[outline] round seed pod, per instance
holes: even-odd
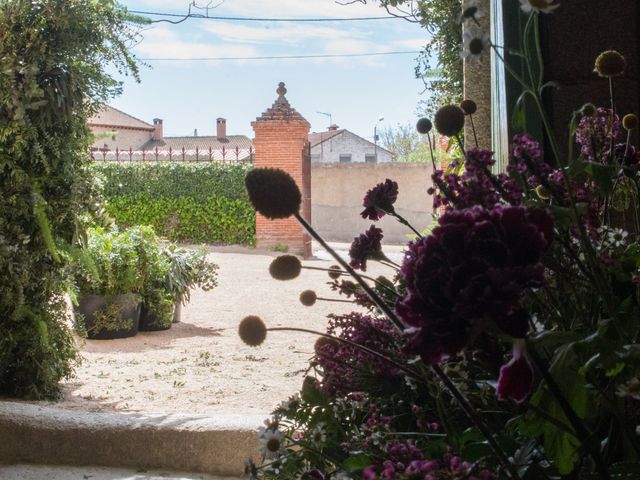
[[[244,343],[250,346],[258,346],[262,344],[266,338],[267,332],[266,326],[260,317],[252,315],[246,317],[240,322],[238,332],[240,337]]]

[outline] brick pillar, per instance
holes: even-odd
[[[255,148],[255,167],[268,167],[281,169],[289,173],[295,180],[303,195],[302,216],[310,223],[310,192],[308,187],[310,183],[310,168],[305,168],[305,162],[311,161],[305,153],[308,147],[309,122],[291,106],[285,96],[287,91],[283,82],[280,82],[277,91],[278,97],[271,107],[252,123],[255,136],[253,143]],[[302,255],[306,258],[311,257],[311,241],[297,221],[293,218],[270,220],[256,213],[256,245],[261,248],[272,248],[278,246],[287,246],[290,252]]]

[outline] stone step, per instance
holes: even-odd
[[[145,471],[91,466],[79,467],[19,464],[4,466],[0,465],[0,479],[5,480],[241,480],[240,477],[223,477],[204,474],[199,474],[163,471]]]
[[[166,470],[204,473],[221,476],[238,477],[242,474],[245,460],[252,457],[255,461],[259,459],[257,430],[265,416],[222,414],[214,417],[201,415],[85,412],[73,411],[47,406],[5,401],[0,404],[0,464],[17,464],[95,466],[141,470]]]

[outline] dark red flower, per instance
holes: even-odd
[[[523,291],[527,288],[541,286],[544,282],[542,258],[553,238],[553,220],[547,211],[515,206],[498,205],[489,210],[481,207],[445,212],[432,234],[411,243],[404,259],[401,274],[406,284],[406,295],[396,303],[396,311],[407,327],[407,350],[413,354],[419,354],[427,364],[437,363],[447,356],[455,355],[476,337],[490,322],[509,335],[519,338],[525,337],[528,327],[528,319],[520,304]]]
[[[366,271],[366,263],[368,259],[383,259],[384,255],[381,248],[381,241],[383,237],[382,230],[372,225],[371,225],[368,231],[356,237],[353,241],[349,251],[349,255],[351,259],[350,264],[353,268]]]
[[[514,351],[512,359],[506,364],[501,367],[496,390],[497,397],[501,400],[511,399],[518,403],[522,403],[531,393],[534,379],[532,367],[526,355],[524,348],[519,346],[514,346]]]
[[[387,178],[384,183],[380,183],[366,193],[363,202],[364,210],[360,213],[363,218],[375,221],[380,219],[387,213],[393,213],[394,209],[393,205],[397,199],[398,193],[398,183]]]

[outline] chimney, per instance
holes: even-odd
[[[335,131],[339,129],[338,125],[334,124],[333,124],[328,127],[328,131]]]
[[[198,136],[198,132],[197,128],[195,129],[194,130],[194,137],[197,137]]]
[[[216,122],[217,130],[217,138],[220,139],[225,139],[226,137],[226,119],[222,118],[217,118]]]
[[[163,138],[163,120],[159,118],[154,118],[153,121],[154,130],[152,135],[152,139],[155,140],[162,140]]]

